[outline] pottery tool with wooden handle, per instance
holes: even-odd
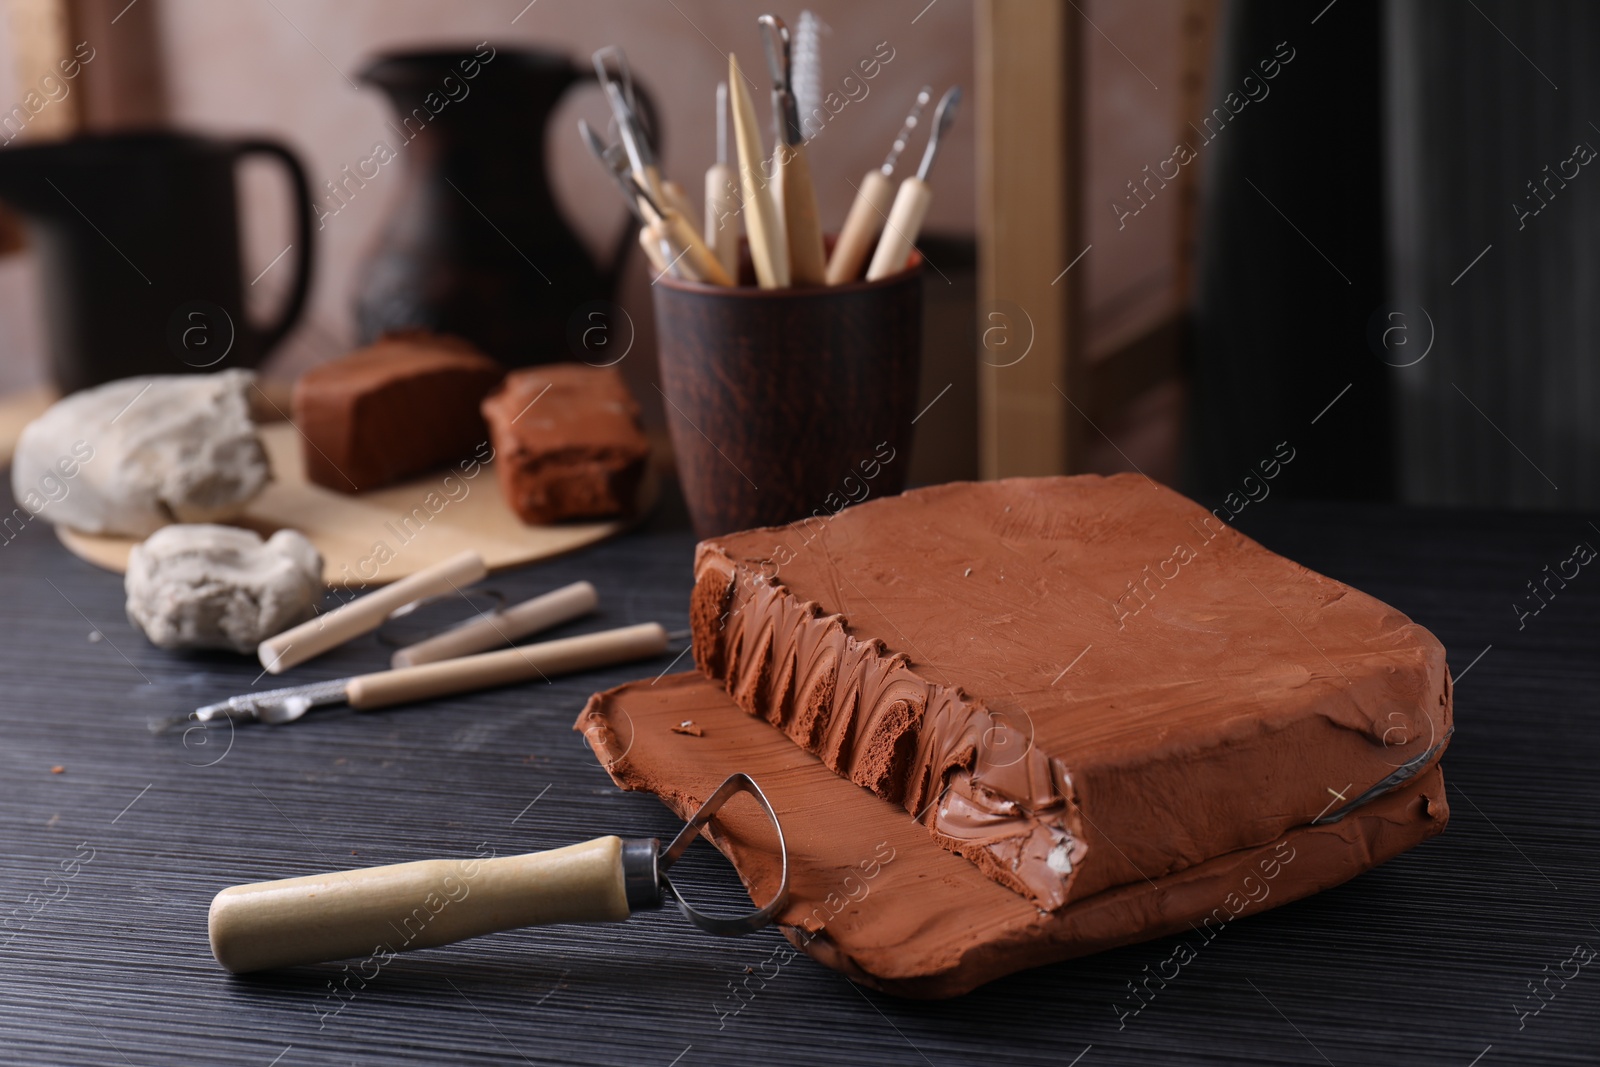
[[[729,82],[746,231],[759,286],[764,289],[785,288],[790,284],[790,263],[780,206],[774,201],[771,185],[762,171],[767,159],[764,151],[755,110],[736,57],[729,53]]]
[[[397,650],[391,658],[391,666],[397,669],[455,658],[495,649],[594,611],[598,605],[598,593],[588,581],[579,581],[504,609],[478,615],[444,632]]]
[[[827,264],[826,284],[836,285],[855,280],[859,277],[891,207],[895,191],[890,181],[899,157],[920,120],[921,113],[931,98],[931,86],[924,86],[919,92],[882,165],[866,173],[858,189]]]
[[[639,242],[653,268],[661,274],[668,273],[671,255],[664,253],[664,246],[659,228],[646,221],[640,198],[636,195],[637,183],[632,181],[621,145],[607,146],[585,120],[579,119],[578,124],[580,136],[591,152],[614,181],[630,211],[641,225]]]
[[[735,936],[764,928],[788,901],[789,857],[780,820],[757,784],[745,774],[733,774],[701,806],[664,850],[657,839],[607,836],[545,852],[496,858],[436,859],[233,886],[215,895],[208,916],[209,939],[215,959],[229,972],[242,973],[428,948],[510,929],[558,923],[623,921],[637,910],[659,907],[669,895],[692,924],[715,935]],[[690,904],[666,874],[720,808],[741,791],[754,798],[772,825],[782,866],[781,882],[771,902],[744,915],[726,918],[709,915]]]
[[[736,175],[729,163],[728,122],[728,87],[726,82],[719,82],[716,92],[716,161],[705,173],[705,214],[704,229],[705,241],[731,278],[737,278],[739,229],[737,223],[739,210]]]
[[[773,84],[772,103],[777,134],[773,158],[773,186],[778,192],[776,199],[781,207],[790,271],[790,284],[796,286],[823,285],[825,275],[825,252],[815,195],[793,90],[790,36],[786,24],[775,15],[765,14],[757,18],[763,32],[763,44]]]
[[[393,611],[411,602],[455,591],[482,580],[487,574],[485,563],[477,551],[467,550],[261,642],[257,651],[259,661],[268,672],[278,674],[379,627]]]
[[[663,202],[639,180],[629,161],[630,155],[618,145],[606,146],[586,121],[579,120],[580,134],[591,151],[612,176],[644,223],[639,242],[660,272],[718,285],[732,286],[733,280],[686,219]]]
[[[651,140],[639,112],[630,71],[624,54],[619,47],[612,45],[596,51],[592,57],[599,83],[607,99],[619,137],[626,150],[635,179],[655,197],[661,197],[661,176],[657,165]],[[614,75],[610,68],[612,60],[618,68]]]
[[[157,733],[190,722],[202,724],[222,720],[282,725],[301,719],[312,707],[346,704],[358,710],[369,710],[583,671],[660,655],[674,637],[658,624],[649,623],[322,682],[237,695],[164,722],[153,723],[151,729]]]
[[[904,270],[932,199],[932,191],[927,182],[927,177],[937,153],[940,137],[952,120],[961,95],[960,87],[952,86],[942,97],[936,111],[927,146],[916,175],[903,181],[898,190],[882,235],[873,256],[866,277],[870,282]]]

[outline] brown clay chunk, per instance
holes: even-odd
[[[566,519],[601,518],[631,513],[648,458],[649,445],[639,424],[639,408],[616,370],[569,363],[542,366],[511,372],[500,387],[482,403],[482,411],[490,426],[502,492],[514,512],[527,524],[544,524]]]
[[[1178,952],[1199,952],[1235,920],[1334,886],[1442,831],[1449,814],[1437,765],[1334,822],[1308,826],[1315,809],[1282,836],[1147,880],[1140,879],[1053,911],[1041,911],[961,857],[940,847],[899,807],[849,782],[794,745],[782,730],[742,712],[718,683],[692,672],[633,683],[593,696],[576,724],[616,782],[624,788],[651,791],[686,819],[732,771],[745,771],[758,782],[780,816],[790,855],[790,896],[776,920],[792,944],[857,981],[903,996],[949,997],[1016,970],[1168,935],[1179,934]],[[769,901],[780,883],[780,865],[772,832],[758,806],[740,801],[721,810],[706,832],[735,865],[755,904]],[[704,727],[704,738],[680,736],[672,729],[687,718]],[[1262,813],[1274,810],[1264,795]]]
[[[1027,479],[936,486],[846,509],[831,518],[719,537],[698,546],[692,620],[696,662],[747,713],[774,724],[836,774],[915,815],[936,843],[967,858],[991,878],[1047,912],[1119,887],[1175,875],[1232,852],[1255,849],[1421,773],[1436,764],[1451,731],[1451,695],[1443,648],[1432,634],[1374,598],[1278,557],[1193,502],[1138,475]],[[1370,862],[1353,851],[1347,876]]]
[[[293,420],[306,439],[305,460],[307,479],[325,488],[351,493],[377,488],[438,468],[470,455],[487,440],[487,431],[478,407],[483,398],[504,375],[504,368],[460,339],[421,332],[389,334],[371,345],[309,370],[297,381],[292,398]]]

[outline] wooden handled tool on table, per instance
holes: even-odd
[[[772,195],[771,185],[762,171],[766,160],[754,107],[736,57],[729,53],[729,79],[745,226],[759,287],[766,289],[789,287],[790,281],[790,265],[782,217]]]
[[[391,658],[391,667],[404,668],[479,653],[547,629],[595,610],[598,605],[598,595],[592,583],[580,581],[499,611],[480,615],[449,630],[396,651]]]
[[[735,773],[710,796],[664,851],[655,838],[627,839],[611,835],[544,852],[498,858],[436,859],[229,887],[216,894],[209,911],[209,937],[214,957],[229,972],[240,973],[359,957],[379,957],[525,926],[572,922],[625,921],[635,910],[659,907],[669,894],[689,921],[713,934],[732,936],[764,928],[788,901],[788,855],[781,824],[766,797],[750,777]],[[772,823],[782,864],[780,887],[773,900],[744,916],[717,919],[692,907],[665,874],[721,806],[740,791],[755,797]]]
[[[673,637],[657,623],[647,623],[583,635],[329,681],[241,694],[151,727],[157,732],[190,722],[202,724],[220,720],[278,725],[296,721],[313,707],[344,703],[362,711],[555,676],[660,655]]]
[[[408,603],[454,591],[483,579],[487,573],[486,565],[478,552],[467,550],[264,641],[258,647],[258,660],[268,672],[276,674],[309,660],[356,637],[377,629],[392,612]]]
[[[959,87],[951,87],[941,99],[936,112],[927,146],[915,177],[907,178],[901,183],[866,276],[870,282],[904,270],[932,199],[932,191],[926,180],[937,152],[940,136],[952,121],[961,93]]]
[[[737,278],[738,258],[738,204],[736,176],[728,161],[728,88],[726,82],[720,82],[716,92],[716,162],[707,170],[705,180],[705,241],[731,278]]]
[[[670,635],[657,622],[638,625],[403,668],[357,676],[346,681],[346,701],[353,707],[365,710],[548,677],[658,655],[666,649]]]
[[[931,98],[931,86],[924,86],[919,92],[882,165],[866,173],[848,212],[827,264],[825,281],[830,286],[858,279],[890,209],[895,192],[890,181],[899,157],[920,120],[921,113]]]
[[[772,103],[777,135],[773,158],[773,187],[777,190],[776,201],[781,207],[790,271],[790,284],[797,286],[823,285],[825,275],[825,251],[815,195],[793,90],[790,37],[787,27],[776,15],[764,14],[757,19],[763,31],[763,43],[770,73],[773,80]]]

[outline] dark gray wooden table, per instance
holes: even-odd
[[[669,658],[566,680],[371,714],[329,711],[294,726],[152,737],[145,722],[250,687],[258,670],[237,657],[168,655],[147,645],[123,617],[121,580],[73,559],[39,523],[0,549],[0,1062],[12,1064],[614,1064],[887,1063],[1168,1064],[1438,1064],[1456,1067],[1600,1062],[1600,965],[1575,948],[1600,949],[1600,708],[1600,568],[1586,568],[1520,628],[1512,602],[1599,532],[1585,517],[1507,517],[1271,501],[1253,506],[1242,526],[1269,546],[1397,605],[1442,638],[1457,678],[1456,737],[1444,762],[1453,820],[1444,836],[1343,887],[1229,927],[1135,1016],[1127,985],[1174,951],[1162,941],[1016,975],[954,1002],[903,1002],[859,989],[801,955],[742,1002],[730,990],[779,943],[775,931],[735,940],[711,939],[666,910],[610,927],[559,927],[511,933],[397,958],[343,998],[330,991],[348,973],[333,965],[250,979],[230,978],[212,962],[205,935],[208,899],[226,884],[439,855],[535,850],[610,832],[668,835],[675,822],[655,799],[616,790],[570,725],[591,690],[665,670]],[[685,626],[693,537],[667,517],[643,532],[491,582],[516,597],[584,576],[600,587],[606,612],[588,628],[649,620]],[[370,637],[294,672],[308,681],[382,666],[387,653]],[[730,870],[704,855],[692,874],[730,907],[741,898]]]

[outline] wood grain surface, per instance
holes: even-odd
[[[542,849],[608,834],[669,835],[675,822],[655,799],[616,790],[571,725],[591,690],[668,670],[670,659],[385,712],[315,711],[295,726],[151,737],[145,720],[249,688],[260,668],[242,656],[177,656],[149,647],[123,618],[121,580],[72,557],[44,527],[31,527],[0,549],[0,782],[0,1059],[9,1064],[208,1064],[250,1067],[367,1064],[973,1064],[1437,1064],[1461,1067],[1595,1062],[1600,1020],[1600,959],[1570,974],[1575,946],[1599,949],[1600,759],[1600,575],[1584,569],[1520,629],[1512,600],[1600,532],[1579,516],[1513,517],[1298,504],[1276,498],[1252,506],[1241,525],[1271,547],[1393,603],[1442,637],[1455,675],[1457,735],[1444,761],[1453,819],[1445,835],[1339,889],[1229,926],[1134,1016],[1129,984],[1161,969],[1185,939],[1172,938],[1009,977],[955,1001],[915,1004],[861,990],[804,957],[789,958],[775,931],[724,941],[699,932],[672,911],[642,914],[618,925],[542,927],[399,956],[378,967],[328,965],[248,978],[229,977],[209,956],[205,915],[212,894],[226,885],[366,864]],[[514,600],[584,577],[597,584],[603,610],[551,636],[650,620],[685,627],[693,541],[678,509],[635,533],[538,566],[490,578]],[[747,902],[728,868],[698,844],[673,876],[731,911]],[[383,667],[390,651],[369,637],[285,676],[308,681]],[[1548,979],[1542,1003],[1527,988]]]

